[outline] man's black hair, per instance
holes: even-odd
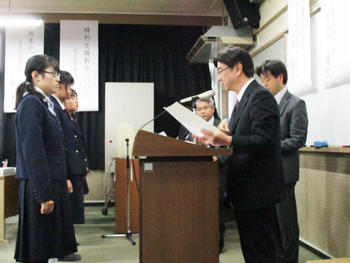
[[[251,57],[250,54],[246,51],[240,48],[236,47],[227,47],[219,51],[217,55],[213,57],[213,61],[215,66],[217,67],[217,63],[220,62],[225,64],[229,67],[232,68],[236,65],[240,63],[242,64],[244,74],[248,77],[253,77],[254,73],[254,65]]]
[[[288,80],[288,75],[287,70],[283,62],[279,60],[266,60],[261,66],[257,67],[255,72],[259,77],[262,73],[263,75],[269,73],[269,72],[276,78],[281,74],[283,74],[283,82],[284,86],[287,82]]]

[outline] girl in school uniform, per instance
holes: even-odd
[[[52,103],[48,96],[56,92],[59,82],[59,73],[58,62],[53,58],[43,55],[36,55],[28,59],[25,69],[26,80],[18,86],[16,97],[16,122],[15,127],[17,158],[16,169],[16,177],[20,179],[19,199],[20,198],[19,220],[15,255],[17,262],[34,263],[48,262],[48,258],[60,258],[77,251],[70,204],[66,181],[67,177],[63,132],[56,118]]]
[[[78,127],[77,121],[72,115],[77,111],[79,106],[78,102],[78,98],[77,94],[75,90],[71,89],[71,93],[69,98],[64,101],[65,110],[64,113],[66,114],[68,121],[68,126],[71,132],[69,138],[66,137],[67,142],[68,142],[73,155],[76,157],[71,159],[72,163],[70,166],[74,166],[76,169],[69,169],[68,173],[69,173],[68,177],[71,178],[71,182],[73,187],[73,191],[70,195],[73,216],[73,220],[74,224],[84,224],[85,220],[84,211],[84,194],[87,194],[89,190],[87,185],[86,178],[89,172],[89,165],[87,157],[85,150],[85,144],[83,136]]]

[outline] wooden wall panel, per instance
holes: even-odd
[[[300,175],[300,180],[297,185],[296,190],[298,209],[298,214],[300,229],[300,237],[320,249],[336,257],[350,256],[350,154],[321,153],[312,153],[302,152],[300,162],[301,166]]]

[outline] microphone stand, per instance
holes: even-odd
[[[136,245],[135,241],[133,239],[131,230],[130,225],[130,190],[131,174],[130,170],[129,153],[129,139],[127,138],[125,139],[126,143],[127,153],[126,159],[127,177],[127,229],[126,238],[133,244],[131,245]]]
[[[136,245],[136,243],[133,239],[132,232],[130,226],[130,189],[131,175],[130,170],[129,151],[129,139],[127,138],[125,139],[126,143],[127,154],[126,157],[126,173],[127,183],[126,181],[127,187],[127,232],[124,234],[116,234],[102,235],[102,238],[113,237],[125,237],[130,241],[132,245]]]

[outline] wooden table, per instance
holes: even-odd
[[[15,179],[15,168],[0,168],[0,242],[8,242],[5,237],[5,218],[19,214],[18,213],[19,202],[18,198],[19,180]]]

